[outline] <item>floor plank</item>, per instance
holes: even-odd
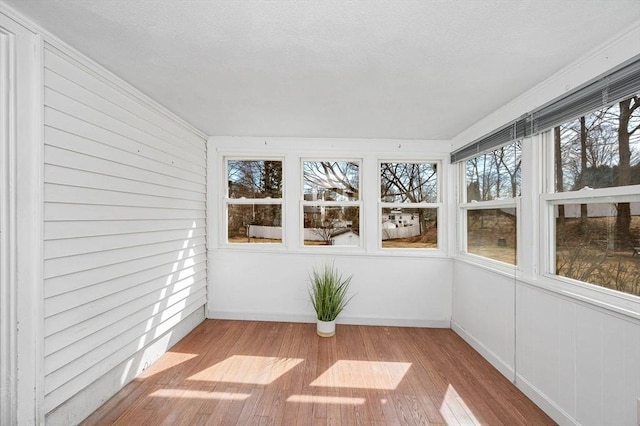
[[[335,338],[321,338],[315,335],[315,324],[207,320],[84,421],[83,425],[192,424],[215,425],[409,425],[466,424],[516,425],[521,424],[551,425],[555,423],[457,335],[449,329],[353,326],[339,325]]]

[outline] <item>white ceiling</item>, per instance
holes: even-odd
[[[127,81],[209,135],[429,139],[449,139],[606,40],[640,21],[640,0],[535,0],[329,1],[111,0],[6,0],[14,8]]]

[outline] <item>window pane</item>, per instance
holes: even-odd
[[[504,146],[493,151],[478,156],[466,161],[466,177],[467,201],[483,201],[501,199],[510,199],[521,195],[521,145],[519,141],[512,144]]]
[[[438,202],[436,164],[426,163],[382,163],[380,172],[381,174],[381,198],[382,202],[409,202],[414,203],[425,202],[429,202],[433,203]]]
[[[431,208],[382,208],[382,222],[381,226],[382,232],[381,238],[383,248],[437,248],[437,209]]]
[[[556,206],[556,274],[562,276],[640,296],[640,202],[635,203],[599,204],[566,204]]]
[[[282,243],[282,225],[281,221],[282,205],[269,204],[239,205],[230,204],[228,207],[228,243]]]
[[[351,201],[358,200],[359,194],[359,164],[355,162],[342,161],[337,162],[333,161],[318,161],[308,162],[306,160],[303,164],[303,183],[304,199],[308,201]]]
[[[515,265],[516,261],[516,237],[517,221],[515,208],[504,208],[500,209],[467,210],[467,252],[470,253]]]
[[[360,246],[359,227],[359,207],[355,206],[304,206],[303,210],[304,214],[304,245],[337,245]]]
[[[282,161],[242,160],[229,160],[227,164],[228,176],[228,197],[237,199],[240,198],[282,198]]]
[[[640,108],[635,109],[640,103],[638,97],[628,99],[604,109],[599,110],[554,128],[555,158],[555,170],[556,192],[572,191],[584,188],[600,188],[640,184]]]

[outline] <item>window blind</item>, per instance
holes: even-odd
[[[519,118],[498,129],[455,151],[451,155],[451,163],[462,161],[473,157],[480,153],[492,150],[521,138],[533,135],[593,111],[613,104],[628,97],[640,94],[640,54],[630,60],[611,70],[603,75],[540,107],[524,114]]]
[[[493,150],[525,136],[525,129],[526,121],[524,117],[504,126],[456,151],[451,154],[451,163],[465,160],[476,156],[481,153]]]

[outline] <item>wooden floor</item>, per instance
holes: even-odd
[[[545,425],[556,424],[450,329],[437,329],[351,326],[338,325],[336,338],[319,338],[313,324],[207,320],[87,419],[85,425],[117,424],[122,425],[268,425],[348,425],[443,424]]]

